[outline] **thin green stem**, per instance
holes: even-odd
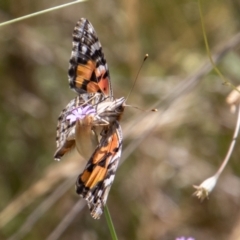
[[[110,213],[108,209],[107,204],[104,209],[104,212],[107,223],[111,234],[112,239],[114,240],[118,240],[118,238],[113,224]]]
[[[216,66],[212,58],[211,53],[208,42],[206,34],[205,26],[204,24],[202,10],[201,4],[201,0],[198,0],[199,11],[201,23],[203,33],[204,41],[207,52],[207,54],[213,67],[213,68],[215,71],[219,76],[222,80],[224,85],[226,85],[230,86],[234,89],[240,93],[240,91],[228,80],[224,77],[220,71]]]
[[[66,7],[72,5],[77,4],[77,3],[86,1],[88,0],[76,0],[76,1],[64,4],[54,7],[44,10],[38,12],[23,16],[23,17],[16,18],[12,20],[1,23],[0,22],[0,27],[10,24],[20,21],[24,20],[25,19],[40,15],[46,13],[50,12],[51,11],[58,10],[58,9]]]

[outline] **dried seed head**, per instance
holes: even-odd
[[[196,185],[193,186],[196,190],[193,195],[197,197],[202,201],[206,198],[208,198],[209,195],[214,188],[217,182],[218,178],[218,176],[214,175],[214,176],[207,179],[203,182],[202,182],[200,186],[196,186]]]

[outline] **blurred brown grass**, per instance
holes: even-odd
[[[0,63],[0,109],[1,113],[0,124],[2,140],[0,144],[1,153],[0,182],[1,195],[0,208],[0,239],[7,239],[18,232],[34,211],[42,204],[57,194],[59,188],[64,190],[42,215],[38,212],[39,220],[28,229],[21,239],[46,239],[71,210],[78,200],[74,187],[75,177],[81,172],[84,162],[52,162],[55,145],[56,120],[61,110],[75,95],[68,87],[67,76],[68,63],[71,49],[71,34],[76,21],[81,17],[86,17],[92,22],[100,38],[110,69],[114,93],[116,97],[127,95],[145,52],[150,55],[142,71],[135,88],[128,102],[148,110],[158,103],[159,112],[155,113],[126,109],[122,124],[124,133],[123,162],[119,168],[109,196],[108,203],[118,235],[120,239],[158,239],[169,240],[183,235],[192,236],[199,240],[204,239],[239,239],[239,178],[240,170],[238,162],[239,150],[238,141],[230,163],[209,200],[202,203],[192,197],[193,190],[192,185],[197,184],[214,173],[224,157],[230,143],[236,119],[224,101],[231,88],[223,86],[218,76],[213,72],[206,71],[192,87],[187,84],[190,76],[194,76],[204,63],[208,62],[204,45],[197,5],[195,1],[113,1],[102,0],[87,2],[1,28],[0,42],[1,46]],[[218,46],[223,46],[239,32],[239,4],[233,0],[228,2],[212,1],[203,3],[204,20],[210,47],[213,52],[219,52]],[[91,219],[88,209],[84,209],[74,216],[67,229],[58,239],[110,239],[105,220],[95,221]],[[22,0],[17,3],[5,0],[0,3],[0,14],[1,22],[49,7],[49,1],[33,2]],[[228,49],[220,59],[219,67],[224,75],[237,85],[239,84],[239,43],[232,49]],[[181,97],[175,94],[185,87]],[[64,181],[73,181],[65,188]],[[53,6],[61,3],[52,1]],[[20,239],[20,235],[15,235],[16,239]]]

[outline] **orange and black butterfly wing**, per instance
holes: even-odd
[[[70,87],[78,93],[80,94],[85,93],[102,93],[106,96],[112,97],[112,92],[108,67],[102,51],[102,48],[97,36],[96,32],[91,24],[87,19],[81,18],[77,23],[74,29],[73,34],[73,44],[72,51],[70,59],[68,75]]]
[[[76,185],[76,192],[81,196],[87,200],[90,211],[93,218],[99,219],[103,211],[103,209],[106,203],[109,191],[113,182],[118,165],[121,154],[122,144],[122,133],[121,128],[117,121],[111,125],[103,130],[104,132],[98,146],[91,157],[86,166],[82,174],[80,174],[77,180]]]

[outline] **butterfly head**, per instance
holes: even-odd
[[[99,103],[97,107],[97,112],[100,117],[104,119],[108,122],[110,123],[116,120],[120,120],[121,117],[124,111],[125,105],[125,99],[123,96],[122,98],[116,99],[112,101],[107,101]]]

